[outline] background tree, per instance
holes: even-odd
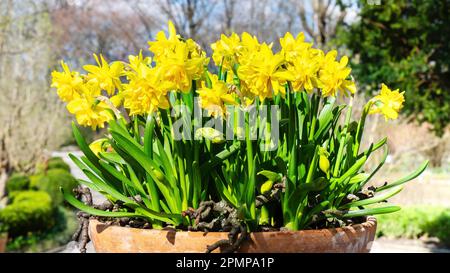
[[[0,199],[4,193],[4,185],[7,178],[13,171],[24,172],[31,171],[35,166],[36,161],[48,151],[59,147],[67,139],[68,133],[67,127],[68,123],[64,107],[58,100],[57,95],[50,91],[48,80],[49,69],[55,62],[50,46],[51,36],[51,26],[48,6],[44,2],[0,0],[0,139]]]
[[[379,88],[378,84],[383,81],[390,86],[406,91],[405,115],[420,121],[432,124],[432,130],[439,136],[443,134],[450,121],[450,19],[450,0],[386,0],[380,5],[370,5],[365,1],[359,1],[359,19],[349,26],[341,26],[337,42],[347,47],[354,56],[352,65],[355,77],[370,95]]]
[[[303,0],[290,0],[285,4],[286,15],[292,19],[292,16],[298,17],[301,29],[308,36],[320,47],[325,47],[328,41],[335,37],[338,27],[343,24],[348,13],[347,9],[352,6],[353,1],[337,0],[317,0],[313,1]]]

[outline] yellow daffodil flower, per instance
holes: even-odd
[[[138,55],[134,56],[135,55],[130,55],[128,56],[129,62],[128,66],[133,70],[135,71],[140,70],[140,67],[143,66],[151,66],[152,61],[150,57],[146,57],[144,58],[141,50]]]
[[[154,57],[158,67],[162,70],[160,74],[164,81],[169,81],[175,84],[175,89],[185,92],[191,91],[192,81],[200,79],[209,61],[205,52],[201,50],[200,46],[191,39],[184,41],[182,41],[177,33],[173,23],[169,21],[169,37],[167,38],[164,32],[158,32],[155,42],[149,42],[150,47],[150,51],[154,53]]]
[[[369,113],[374,114],[380,113],[384,115],[386,120],[391,119],[398,119],[398,114],[402,108],[405,100],[404,97],[404,91],[399,93],[399,88],[393,91],[384,84],[382,86],[380,94],[376,96],[372,99],[373,105]]]
[[[287,62],[291,62],[295,59],[300,55],[304,55],[312,46],[312,43],[308,43],[304,42],[304,37],[305,39],[303,32],[299,33],[295,39],[292,34],[288,32],[287,32],[284,37],[280,38],[280,44],[282,49],[281,52],[284,55]]]
[[[200,101],[200,107],[207,110],[209,115],[216,117],[223,116],[226,112],[226,104],[237,105],[234,94],[229,94],[229,89],[226,83],[219,80],[217,75],[208,72],[209,77],[211,81],[212,86],[213,87],[209,88],[205,86],[196,91],[199,95]]]
[[[271,98],[280,93],[285,94],[284,85],[288,80],[293,80],[293,76],[291,72],[281,68],[281,66],[285,61],[283,55],[279,54],[273,54],[273,53],[269,45],[263,44],[262,43],[260,51],[252,55],[249,60],[244,62],[238,69],[238,77],[242,80],[252,93],[259,97],[262,101],[266,98]]]
[[[122,104],[124,99],[123,92],[121,92],[109,98],[110,102],[112,103],[115,108],[119,108]]]
[[[223,70],[231,70],[236,62],[237,64],[237,57],[239,53],[240,48],[242,47],[240,41],[240,37],[236,33],[232,33],[229,37],[223,34],[221,35],[221,39],[210,45],[213,51],[212,58],[217,67],[222,66]]]
[[[151,113],[155,111],[159,108],[168,109],[170,105],[166,95],[168,91],[174,88],[174,84],[166,81],[162,81],[160,76],[161,72],[159,68],[152,68],[148,66],[140,66],[138,70],[127,73],[127,77],[130,83],[124,85],[124,90],[120,93],[123,97],[123,103],[124,107],[130,110],[130,115],[135,115]]]
[[[320,86],[319,77],[319,72],[323,58],[323,52],[320,50],[310,48],[306,48],[302,51],[297,51],[294,58],[293,56],[290,62],[286,68],[293,73],[292,74],[294,77],[292,81],[292,86],[295,91],[302,91],[303,89],[308,92],[312,92],[314,88],[318,88]]]
[[[209,59],[207,56],[205,51],[203,50],[202,49],[200,45],[196,43],[193,39],[187,39],[186,42],[185,42],[188,49],[189,54],[189,58],[203,58],[203,59],[206,63],[203,65],[208,65],[209,61]]]
[[[194,80],[200,79],[204,71],[206,61],[204,57],[199,57],[189,58],[189,52],[186,44],[179,44],[175,49],[175,51],[167,56],[164,61],[157,64],[161,69],[162,73],[161,75],[165,81],[169,81],[175,83],[175,88],[183,92],[189,92],[191,89],[193,79]]]
[[[112,150],[111,146],[109,143],[107,138],[100,138],[100,139],[93,141],[89,146],[93,153],[98,156],[100,152],[107,152],[108,150]]]
[[[338,92],[342,95],[346,95],[348,92],[352,94],[356,93],[356,87],[355,83],[351,80],[347,80],[348,76],[350,75],[351,69],[347,67],[348,61],[348,57],[344,56],[341,58],[339,62],[336,61],[337,51],[334,50],[327,53],[325,57],[320,71],[319,72],[319,78],[322,90],[323,96],[336,96]]]
[[[171,20],[168,23],[169,36],[168,38],[164,32],[165,31],[161,31],[156,34],[156,41],[148,41],[149,49],[154,55],[156,62],[159,62],[169,54],[173,52],[175,48],[181,41],[179,40],[180,36],[177,33],[174,25]]]
[[[67,64],[61,61],[61,66],[64,70],[62,72],[54,71],[52,73],[52,82],[51,87],[57,88],[57,93],[59,97],[60,97],[62,101],[68,102],[76,98],[79,98],[79,92],[81,87],[83,83],[83,79],[78,72],[71,72]]]
[[[250,54],[255,53],[261,50],[261,48],[262,44],[260,44],[256,36],[253,36],[246,32],[243,32],[241,36],[241,40],[242,40],[240,49],[239,50],[239,55],[244,55],[248,57],[247,55]],[[240,64],[241,63],[246,60],[239,60]],[[271,45],[268,45],[269,48],[271,48]]]
[[[100,60],[96,54],[93,54],[98,66],[92,65],[86,65],[82,68],[88,72],[87,79],[90,81],[96,82],[100,87],[101,89],[106,91],[110,95],[114,95],[116,88],[120,90],[121,88],[121,83],[120,78],[123,74],[124,65],[120,62],[114,62],[109,65],[101,54],[100,56]]]
[[[94,130],[97,128],[104,128],[104,123],[114,118],[113,113],[107,103],[106,103],[95,98],[100,94],[101,91],[97,85],[91,83],[87,83],[82,88],[83,92],[81,96],[69,102],[67,106],[68,111],[72,114],[74,114],[78,123],[83,126],[89,126]]]

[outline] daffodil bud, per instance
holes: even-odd
[[[157,179],[162,182],[165,180],[165,175],[159,170],[155,169],[153,170]]]
[[[320,155],[319,160],[319,167],[324,173],[328,173],[330,165],[330,163],[327,157],[323,155]]]
[[[329,154],[327,150],[324,148],[320,147],[319,150],[319,167],[324,173],[328,174],[329,169],[330,167],[330,163],[328,159]]]
[[[272,188],[274,182],[270,180],[268,180],[262,184],[260,190],[261,193],[264,194],[270,191]]]
[[[285,226],[286,229],[289,230],[296,230],[294,222],[288,222]]]
[[[195,139],[205,138],[213,142],[214,143],[223,143],[225,140],[222,133],[219,131],[210,127],[205,127],[207,128],[202,128],[198,129],[195,133]]]

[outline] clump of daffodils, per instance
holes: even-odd
[[[141,52],[129,56],[127,61],[108,61],[101,55],[94,55],[96,64],[83,66],[84,72],[72,71],[66,63],[61,62],[62,70],[52,72],[52,86],[80,125],[97,129],[109,124],[107,134],[88,145],[77,126],[73,125],[74,136],[85,157],[71,157],[90,180],[80,182],[101,192],[121,209],[113,212],[103,211],[87,207],[68,193],[64,196],[70,204],[91,214],[108,217],[137,217],[146,219],[156,229],[167,225],[197,228],[198,220],[187,217],[205,201],[225,202],[237,210],[235,223],[245,222],[249,230],[258,230],[258,225],[270,225],[277,228],[283,227],[293,230],[322,227],[369,215],[393,212],[401,208],[395,206],[375,206],[399,192],[404,183],[417,177],[427,167],[427,161],[415,172],[406,177],[375,189],[363,188],[385,162],[385,157],[376,169],[367,174],[363,167],[371,154],[386,146],[386,138],[374,143],[364,151],[360,149],[367,114],[382,114],[387,119],[397,119],[404,102],[404,92],[393,90],[382,84],[380,93],[368,101],[359,120],[352,120],[352,103],[338,105],[337,97],[352,97],[357,91],[346,56],[340,56],[336,50],[325,52],[306,41],[302,32],[295,37],[288,32],[279,40],[280,50],[275,52],[273,43],[260,42],[258,38],[248,33],[225,35],[211,45],[212,57],[216,69],[208,70],[210,59],[194,40],[181,37],[169,21],[168,32],[160,31],[154,40],[149,42],[149,56]],[[253,138],[254,127],[259,127],[259,138]],[[226,222],[213,220],[209,226]],[[202,215],[202,210],[191,215]],[[195,115],[201,111],[200,120]],[[272,133],[260,136],[264,131]],[[222,230],[234,228],[222,226]],[[345,112],[345,120],[340,118]]]
[[[317,92],[323,96],[353,95],[356,91],[356,86],[350,75],[347,56],[342,56],[339,60],[337,51],[333,50],[326,53],[314,47],[312,43],[305,42],[303,32],[295,37],[288,32],[280,40],[281,50],[277,52],[272,51],[272,44],[260,43],[256,37],[245,32],[240,36],[234,32],[230,36],[222,35],[220,39],[211,45],[213,51],[212,58],[222,75],[217,75],[207,71],[209,59],[199,45],[191,39],[184,40],[177,33],[173,24],[169,22],[169,36],[162,31],[156,35],[156,41],[149,41],[149,49],[154,58],[144,57],[141,51],[137,56],[130,55],[128,62],[115,61],[108,63],[103,56],[94,55],[97,65],[84,65],[85,74],[69,70],[67,63],[61,62],[62,71],[53,71],[52,76],[52,87],[55,87],[61,100],[68,103],[67,108],[76,118],[80,125],[96,128],[103,128],[108,121],[114,118],[114,108],[122,106],[129,111],[129,115],[140,115],[170,108],[169,92],[196,92],[200,98],[200,105],[215,117],[226,112],[225,105],[250,104],[257,98],[261,101],[271,99],[279,94],[284,97],[287,92],[299,92],[304,90],[309,93]],[[383,83],[380,94],[372,99],[373,105],[370,114],[381,113],[388,119],[396,119],[404,103],[404,92],[392,91]],[[101,97],[110,99],[111,103],[104,102]]]

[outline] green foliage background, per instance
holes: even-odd
[[[402,208],[401,211],[390,214],[380,215],[377,216],[377,237],[385,236],[389,238],[400,238],[417,239],[423,236],[434,237],[439,238],[440,242],[446,246],[450,246],[450,235],[449,231],[450,225],[450,211],[447,207],[431,206],[413,206]]]
[[[433,131],[438,135],[442,135],[450,120],[450,73],[449,69],[450,59],[450,0],[383,0],[380,5],[370,5],[365,1],[358,1],[360,19],[348,26],[340,27],[336,40],[337,44],[345,46],[351,52],[353,73],[359,83],[360,88],[364,87],[367,93],[372,94],[380,88],[379,84],[383,82],[393,88],[399,88],[406,91],[405,114],[411,117],[415,117],[419,122],[428,122],[433,125]]]

